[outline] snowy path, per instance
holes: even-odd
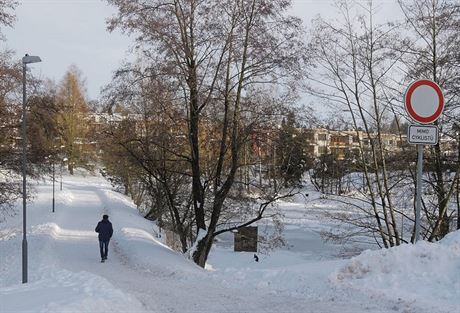
[[[90,184],[85,179],[75,180],[65,184],[65,189],[57,198],[55,214],[50,214],[45,203],[49,201],[48,196],[42,196],[29,208],[31,229],[29,236],[30,261],[29,272],[29,283],[34,283],[36,268],[61,269],[75,273],[83,273],[88,272],[104,278],[117,288],[137,299],[147,312],[256,312],[260,311],[273,312],[304,311],[294,304],[285,303],[285,299],[281,298],[274,302],[269,295],[263,296],[249,297],[246,291],[226,287],[218,282],[210,274],[160,245],[150,241],[145,247],[146,242],[134,243],[138,249],[149,249],[153,251],[143,251],[142,256],[149,259],[139,260],[133,259],[126,250],[126,229],[136,229],[138,221],[127,215],[139,216],[124,202],[123,198],[110,190],[110,186],[102,184]],[[105,263],[100,263],[97,238],[94,228],[103,213],[108,213],[114,225],[115,233],[109,247],[109,260]],[[165,261],[161,259],[165,253],[173,255],[181,264],[175,271],[168,267],[164,267]],[[35,210],[43,210],[47,208],[45,212],[38,212]],[[49,188],[49,186],[43,186],[38,189]],[[35,294],[25,293],[29,297]],[[40,190],[39,195],[45,194]]]
[[[134,226],[128,222],[123,224],[117,216],[126,213],[116,210],[123,206],[106,186],[88,186],[86,182],[67,184],[65,196],[70,200],[66,206],[56,211],[54,224],[58,227],[52,227],[48,224],[38,225],[33,232],[37,234],[42,232],[49,235],[43,254],[59,268],[63,268],[72,272],[79,272],[86,271],[106,278],[111,284],[138,299],[148,312],[299,312],[318,312],[318,308],[309,311],[311,304],[297,299],[290,299],[283,296],[257,294],[256,290],[247,291],[227,287],[207,272],[199,268],[194,268],[188,277],[184,277],[180,271],[175,272],[161,266],[163,262],[158,259],[159,255],[152,254],[147,266],[134,263],[123,249],[124,245],[119,242],[122,236],[124,228]],[[111,217],[115,230],[115,234],[110,246],[108,263],[99,263],[99,256],[97,240],[94,228],[98,220],[103,213],[108,213]],[[157,249],[165,249],[159,245]]]
[[[428,308],[424,311],[411,300],[382,298],[380,292],[361,292],[357,286],[350,283],[350,288],[330,283],[328,278],[345,261],[317,260],[304,260],[309,249],[319,249],[317,244],[308,245],[297,251],[284,251],[262,260],[259,264],[247,263],[246,254],[234,254],[228,248],[216,247],[212,258],[216,271],[203,270],[165,246],[153,236],[152,223],[142,218],[129,200],[117,193],[100,177],[78,177],[67,177],[63,190],[56,193],[56,213],[50,213],[51,191],[50,183],[42,183],[37,186],[37,197],[28,209],[29,267],[29,284],[20,285],[20,265],[21,221],[19,216],[0,229],[0,312],[44,312],[112,312],[249,313],[296,313],[433,312]],[[104,212],[109,214],[115,230],[109,249],[109,260],[105,263],[100,263],[98,242],[94,228]],[[441,312],[451,312],[451,305]],[[307,243],[309,238],[297,238]]]

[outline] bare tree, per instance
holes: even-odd
[[[20,133],[22,113],[21,107],[22,95],[22,71],[20,63],[15,59],[12,51],[1,51],[0,56],[0,219],[9,214],[14,214],[14,205],[16,200],[22,196],[22,192],[18,174],[22,171],[22,164],[21,160],[22,150],[20,150],[22,137]],[[51,89],[45,88],[43,82],[34,77],[30,73],[26,73],[28,82],[27,87],[29,96],[27,100],[26,107],[28,117],[27,138],[29,139],[26,152],[27,164],[26,172],[28,176],[39,177],[49,171],[49,161],[57,151],[54,147],[57,134],[56,121],[57,111],[55,92]],[[11,0],[0,0],[0,26],[12,27],[15,20],[14,10],[18,2]],[[25,197],[29,197],[33,192],[31,188],[27,188],[28,193]],[[5,40],[0,30],[0,41]]]
[[[11,52],[5,51],[0,51],[0,119],[1,123],[0,130],[1,137],[0,142],[0,153],[2,176],[5,178],[0,181],[0,219],[7,213],[12,212],[11,208],[15,200],[19,195],[19,191],[15,186],[13,178],[7,164],[12,164],[12,154],[14,127],[14,115],[11,107],[11,97],[18,85],[20,77],[20,69],[13,64],[11,60]],[[15,17],[14,12],[17,2],[9,0],[0,0],[0,42],[5,39],[1,31],[3,26],[12,27]]]
[[[15,213],[13,209],[16,200],[22,196],[21,186],[18,175],[22,170],[21,155],[22,157],[21,142],[22,138],[20,134],[22,110],[20,105],[22,93],[22,73],[19,63],[12,61],[12,52],[0,53],[0,219]],[[27,104],[28,124],[27,135],[29,142],[26,157],[28,161],[27,175],[37,177],[47,171],[43,163],[52,152],[50,144],[55,135],[54,123],[55,111],[53,111],[53,96],[39,87],[41,83],[32,77],[28,77],[30,90]],[[32,189],[28,188],[29,193],[25,196],[29,197]]]
[[[357,168],[361,169],[365,186],[359,189],[367,200],[361,203],[361,211],[368,216],[364,223],[352,216],[348,221],[361,228],[364,233],[366,228],[371,236],[377,235],[378,243],[386,247],[398,245],[404,240],[399,233],[396,212],[401,210],[395,207],[395,190],[394,181],[398,180],[392,176],[387,167],[387,149],[381,136],[386,126],[385,121],[392,113],[385,94],[392,90],[388,79],[399,74],[395,69],[403,53],[394,51],[391,46],[394,42],[394,24],[376,24],[374,18],[377,12],[371,1],[365,6],[349,1],[340,1],[338,5],[342,23],[331,23],[319,18],[312,33],[311,50],[314,56],[314,66],[318,69],[310,75],[309,92],[343,111],[351,119],[354,132],[353,141],[357,143],[359,154]],[[353,199],[350,204],[357,200]]]
[[[5,26],[10,27],[12,27],[14,22],[16,19],[14,12],[14,10],[18,4],[18,2],[14,0],[0,0],[0,27]],[[0,28],[0,40],[4,40],[4,38]]]
[[[20,115],[15,106],[14,100],[17,99],[17,93],[20,86],[21,76],[21,70],[13,64],[9,53],[2,53],[0,56],[0,78],[1,82],[0,89],[0,120],[1,124],[0,129],[0,167],[1,171],[0,196],[0,219],[8,214],[12,214],[14,201],[22,195],[21,191],[15,177],[16,173],[20,171],[20,166],[19,159],[14,156],[19,152],[15,147],[19,144],[18,137],[18,125]]]
[[[456,1],[444,0],[421,0],[419,1],[398,1],[405,16],[408,29],[412,33],[405,47],[406,52],[405,57],[406,81],[410,82],[417,79],[424,78],[433,80],[441,87],[445,96],[445,110],[441,119],[436,122],[441,133],[456,139],[454,125],[459,122],[460,111],[459,100],[460,83],[459,79],[460,71],[460,61],[457,46],[460,42],[460,6]],[[444,151],[446,147],[439,143],[431,148],[428,167],[432,169],[428,178],[428,182],[436,193],[436,199],[428,199],[424,201],[425,211],[435,213],[427,217],[429,221],[429,226],[424,236],[430,241],[440,239],[449,232],[449,203],[455,189],[455,183],[458,178],[460,167],[460,163],[454,168],[455,176],[447,175],[447,161]]]
[[[283,86],[284,91],[288,90],[288,78],[300,72],[300,20],[285,16],[289,1],[240,0],[236,1],[200,1],[196,0],[152,1],[147,4],[143,1],[108,0],[119,9],[119,14],[110,20],[109,29],[119,28],[129,33],[138,34],[137,43],[145,65],[138,78],[157,77],[169,82],[174,89],[175,98],[185,119],[188,150],[187,162],[191,181],[191,201],[196,228],[196,243],[191,253],[195,262],[204,267],[215,236],[225,231],[229,231],[252,223],[262,218],[266,209],[276,196],[269,197],[271,201],[260,201],[258,208],[250,219],[229,227],[220,224],[223,211],[228,207],[229,197],[233,192],[237,172],[241,164],[242,149],[253,129],[273,116],[273,110],[260,105],[260,99],[269,94],[269,86]],[[213,137],[217,150],[212,160],[205,162],[206,156],[203,147],[208,125],[212,125]]]
[[[125,114],[122,121],[118,123],[109,123],[105,128],[106,136],[104,142],[109,143],[101,148],[104,152],[103,159],[109,174],[120,178],[126,194],[137,200],[138,208],[144,213],[146,218],[157,220],[160,227],[174,232],[179,236],[182,252],[186,251],[194,237],[190,234],[193,225],[191,199],[188,187],[191,181],[188,169],[188,154],[186,142],[187,124],[181,110],[174,104],[173,95],[167,84],[157,80],[146,79],[140,84],[129,84],[130,88],[121,88],[120,85],[135,78],[128,75],[119,74],[111,87],[111,99],[119,99],[128,103],[125,107]]]
[[[59,115],[57,120],[60,134],[60,141],[59,145],[63,145],[68,162],[68,169],[72,175],[74,167],[79,166],[87,167],[90,159],[91,159],[90,146],[88,142],[89,131],[88,124],[88,109],[83,78],[81,73],[77,67],[71,66],[60,83],[57,93],[57,99],[60,108]]]

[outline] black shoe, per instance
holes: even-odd
[[[105,261],[105,259],[101,259],[101,263],[104,263]]]

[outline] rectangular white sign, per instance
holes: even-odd
[[[408,143],[413,144],[436,145],[438,142],[438,127],[433,125],[410,125],[408,131]]]

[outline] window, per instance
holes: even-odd
[[[320,154],[327,154],[328,150],[329,149],[325,146],[322,146],[318,148],[319,155]]]

